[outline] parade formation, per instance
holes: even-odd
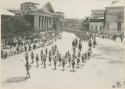
[[[26,74],[26,78],[30,78],[30,69],[32,69],[32,65],[34,62],[36,66],[35,66],[36,68],[40,66],[41,66],[45,67],[43,68],[50,67],[54,66],[53,70],[55,70],[59,67],[61,67],[63,72],[66,68],[66,66],[70,67],[72,68],[72,72],[73,72],[80,67],[81,63],[83,65],[85,65],[87,61],[91,59],[92,51],[92,49],[96,47],[97,43],[96,40],[96,36],[89,35],[89,37],[88,35],[84,35],[84,37],[88,37],[87,39],[79,39],[77,38],[72,41],[72,47],[73,53],[71,53],[71,52],[67,50],[67,51],[64,55],[60,53],[60,51],[58,47],[56,46],[58,45],[53,45],[51,49],[43,48],[45,49],[41,48],[41,52],[36,54],[32,51],[28,53],[27,51],[25,54],[25,59],[24,63],[25,61]],[[84,41],[88,42],[88,45],[89,49],[85,52],[81,51],[83,50],[82,47],[83,46],[82,43]],[[29,62],[30,60],[31,62],[31,63]],[[46,65],[49,64],[49,66]]]

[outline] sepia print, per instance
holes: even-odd
[[[106,88],[125,88],[125,55],[124,57],[125,51],[124,45],[125,41],[124,37],[125,33],[124,28],[124,0],[0,0],[1,18],[1,73],[1,88],[9,88],[13,89],[17,88],[46,89],[50,88],[51,89],[59,88],[63,89],[68,88],[78,89],[89,88],[99,88],[97,89]]]

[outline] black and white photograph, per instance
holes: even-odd
[[[1,88],[18,89],[84,89],[89,88],[93,89],[98,88],[98,89],[117,88],[125,88],[125,48],[124,43],[125,45],[124,14],[124,10],[125,0],[0,0],[1,28],[1,43],[0,48],[1,52],[1,63],[0,67],[1,75],[0,73],[1,81]]]

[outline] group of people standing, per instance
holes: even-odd
[[[52,70],[55,70],[60,67],[63,72],[67,67],[67,65],[70,69],[71,67],[71,71],[74,72],[76,68],[80,68],[80,64],[84,65],[87,61],[88,60],[91,58],[92,53],[92,49],[94,46],[95,48],[97,44],[96,41],[95,37],[94,39],[89,38],[91,39],[88,40],[88,50],[85,52],[83,52],[84,49],[83,48],[82,41],[84,41],[80,39],[78,40],[77,38],[72,41],[72,52],[68,50],[65,54],[61,54],[61,51],[60,53],[59,49],[56,44],[51,47],[51,49],[45,48],[46,49],[41,49],[40,53],[36,53],[36,55],[32,50],[30,54],[27,53],[29,52],[26,52],[25,57],[25,61],[26,73],[26,77],[29,78],[30,78],[30,69],[32,66],[32,64],[35,64],[37,68],[41,66],[44,68],[49,67],[46,65],[48,65],[54,69]]]
[[[28,40],[24,42],[19,42],[19,44],[18,45],[14,47],[12,46],[8,48],[4,49],[1,49],[1,58],[5,59],[10,56],[17,54],[21,54],[19,53],[30,51],[37,48],[42,47],[46,45],[50,45],[51,44],[58,39],[61,39],[61,33],[55,32],[57,33],[48,32],[44,32],[44,35],[42,35],[42,38],[38,38],[43,40],[35,40],[35,38],[33,42],[32,42]]]

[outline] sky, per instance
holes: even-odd
[[[41,4],[37,7],[42,7],[44,5],[48,2],[50,2],[52,4],[53,8],[55,11],[59,11],[64,12],[66,18],[77,18],[81,19],[85,17],[86,16],[90,16],[92,8],[93,9],[105,9],[105,7],[110,5],[112,1],[113,0],[0,0],[0,5],[2,8],[9,9],[18,9],[20,8],[20,4],[24,2],[33,2]]]

